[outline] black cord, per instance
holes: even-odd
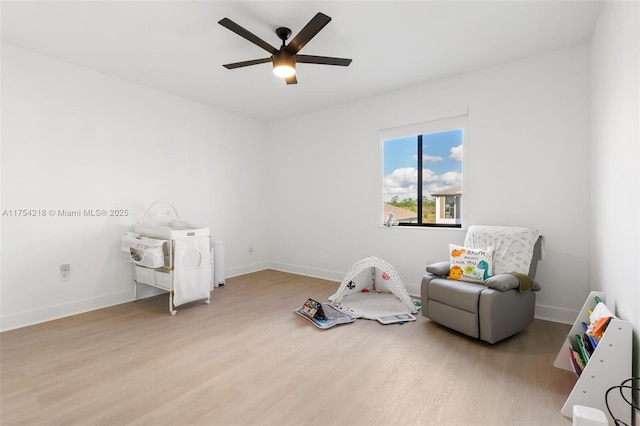
[[[640,387],[631,385],[633,386],[626,385],[626,383],[636,380],[640,381],[640,377],[632,377],[625,380],[619,385],[610,387],[605,394],[605,404],[611,418],[613,419],[616,426],[630,426],[625,423],[614,416],[609,405],[608,398],[609,392],[616,389],[619,389],[622,399],[628,404],[635,410],[640,410],[640,406],[634,404],[632,399],[630,400],[623,394],[623,389],[628,389],[632,390],[631,394],[633,399],[633,391],[640,391]]]

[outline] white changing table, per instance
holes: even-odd
[[[209,228],[193,226],[179,219],[177,212],[171,204],[165,201],[158,201],[149,208],[143,220],[135,225],[135,234],[127,233],[128,238],[137,238],[146,242],[151,246],[161,247],[163,258],[162,265],[158,262],[151,264],[143,262],[145,258],[129,260],[134,263],[134,299],[137,300],[137,284],[143,284],[161,289],[169,293],[169,310],[172,316],[177,313],[175,308],[180,305],[202,299],[206,304],[210,304],[210,284],[212,278],[210,256],[210,235]],[[127,257],[123,243],[123,258]]]

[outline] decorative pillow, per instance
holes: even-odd
[[[444,262],[439,262],[429,265],[426,267],[426,271],[433,274],[438,276],[445,277],[449,275],[450,269],[450,262],[446,261]]]
[[[451,279],[469,281],[484,283],[492,274],[492,247],[485,248],[481,249],[469,248],[452,244],[449,244],[450,260],[450,270],[447,278]]]

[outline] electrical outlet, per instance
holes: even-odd
[[[69,280],[70,272],[70,264],[61,264],[60,267],[60,271],[61,279],[62,281],[66,281]]]

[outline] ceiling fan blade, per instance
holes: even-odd
[[[268,43],[244,28],[227,18],[222,18],[218,23],[223,26],[232,31],[251,42],[272,54],[273,54],[279,50]]]
[[[292,84],[297,84],[297,79],[295,73],[294,75],[285,79],[287,85]]]
[[[228,64],[224,64],[223,66],[228,69],[232,69],[249,66],[254,65],[271,62],[273,60],[270,58],[261,58],[263,59],[258,59],[252,60],[233,63]]]
[[[352,61],[352,59],[340,58],[320,56],[306,55],[302,55],[298,54],[296,57],[296,62],[301,63],[320,64],[329,65],[344,66],[348,66]]]
[[[299,51],[323,28],[331,21],[330,17],[319,12],[307,24],[291,41],[286,47],[286,50],[291,53],[295,54]]]

